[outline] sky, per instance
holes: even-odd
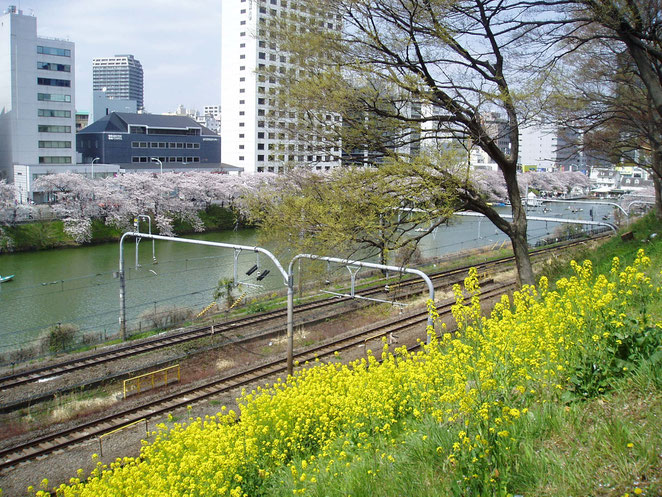
[[[26,15],[36,15],[38,36],[66,39],[75,43],[76,109],[92,113],[92,59],[130,53],[141,62],[144,73],[144,102],[147,113],[174,112],[180,104],[187,108],[202,111],[205,105],[220,105],[221,0],[5,0],[5,4],[0,6],[1,13],[10,5],[16,5]]]

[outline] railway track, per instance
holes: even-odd
[[[213,333],[238,333],[242,330],[258,325],[269,327],[267,323],[276,323],[281,319],[285,319],[288,310],[283,308],[231,320],[211,326],[200,327],[162,336],[158,336],[74,359],[63,361],[43,367],[31,369],[0,377],[0,393],[32,382],[43,381],[88,368],[182,344],[210,336]],[[452,269],[431,274],[430,277],[436,288],[454,284],[462,279],[469,267],[475,267],[480,271],[488,271],[514,263],[514,256],[509,256],[479,264],[467,265]],[[344,302],[350,301],[352,297],[333,297],[295,306],[294,310],[295,316],[301,316],[308,312],[319,310]],[[407,297],[421,292],[416,287],[423,288],[418,279],[407,279],[390,286],[391,290],[404,291]],[[356,294],[365,297],[373,296],[384,292],[384,285],[376,285],[355,292]],[[559,249],[559,247],[537,249],[531,253],[533,257],[538,257]],[[582,240],[565,244],[560,248],[566,248],[586,242]],[[300,326],[307,323],[300,319],[294,326]],[[270,327],[280,330],[284,323]]]
[[[147,402],[141,406],[128,408],[116,413],[85,422],[73,427],[53,432],[15,446],[0,450],[0,472],[17,465],[99,437],[105,434],[144,419],[151,419],[228,392],[240,387],[263,382],[275,375],[286,372],[286,361],[284,356],[274,360],[231,375],[209,380],[197,386],[185,388],[181,390]],[[428,314],[426,310],[411,313],[393,321],[362,329],[346,336],[336,338],[295,353],[294,358],[300,363],[322,359],[361,345],[366,346],[369,341],[377,340],[413,327],[426,326]],[[482,291],[481,297],[486,300],[499,296],[515,287],[514,283],[498,284]],[[439,305],[438,312],[441,317],[450,315],[453,300]]]

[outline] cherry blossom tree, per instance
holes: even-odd
[[[91,233],[91,219],[102,219],[106,224],[129,230],[136,215],[151,214],[159,233],[172,235],[175,220],[187,221],[197,231],[202,231],[205,227],[198,213],[213,204],[239,209],[237,201],[248,192],[254,191],[274,177],[270,174],[255,176],[235,176],[204,172],[167,172],[162,174],[138,173],[92,180],[78,174],[68,173],[46,175],[39,178],[34,185],[37,190],[50,192],[54,198],[51,207],[56,216],[65,222],[65,230],[78,242],[90,241]]]

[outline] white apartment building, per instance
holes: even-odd
[[[266,30],[270,19],[298,10],[298,14],[309,17],[314,15],[304,9],[305,0],[225,0],[221,3],[222,13],[221,108],[222,163],[243,167],[246,173],[265,172],[280,172],[288,164],[306,165],[317,170],[327,170],[340,164],[340,145],[331,150],[322,147],[315,150],[310,136],[300,138],[287,124],[297,117],[292,113],[272,115],[275,106],[273,92],[278,84],[278,74],[283,74],[292,68],[287,54],[279,50],[275,43],[268,39]],[[339,21],[335,19],[324,19],[328,29],[340,29]],[[268,76],[259,72],[272,71]]]
[[[40,165],[52,167],[54,171],[76,162],[75,143],[75,120],[74,43],[63,40],[37,37],[37,17],[25,14],[14,6],[10,6],[0,17],[0,177],[12,182],[14,165]]]
[[[558,165],[558,137],[557,128],[552,126],[530,126],[520,128],[519,145],[519,154],[518,163],[523,169],[532,168],[538,171],[554,171]]]

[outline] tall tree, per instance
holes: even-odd
[[[659,125],[659,119],[647,89],[639,76],[637,67],[624,45],[598,35],[592,38],[586,37],[580,48],[564,61],[562,73],[560,66],[556,72],[562,76],[556,78],[558,92],[549,111],[563,125],[575,130],[576,145],[588,159],[607,160],[613,164],[636,166],[648,169],[655,184],[656,198],[656,215],[662,220],[662,197],[659,192],[662,175],[662,129]]]
[[[662,4],[661,0],[576,0],[575,2],[581,9],[577,16],[582,22],[592,21],[606,29],[604,36],[621,41],[625,46],[636,66],[638,74],[646,88],[650,99],[659,116],[662,117],[662,16],[660,15]]]
[[[265,67],[262,82],[280,78],[279,90],[271,89],[271,96],[281,102],[281,108],[269,117],[282,123],[282,129],[291,133],[297,122],[306,124],[296,130],[299,137],[308,134],[318,147],[326,137],[326,151],[332,151],[339,142],[345,157],[379,166],[385,157],[405,168],[410,168],[416,149],[432,151],[433,158],[452,143],[480,147],[497,165],[505,181],[513,219],[503,218],[475,188],[468,168],[452,169],[437,161],[427,161],[437,179],[434,188],[452,191],[444,199],[453,199],[453,208],[472,210],[483,214],[511,239],[520,283],[534,283],[533,273],[528,253],[526,215],[517,181],[519,126],[528,116],[524,102],[528,94],[537,93],[549,70],[554,55],[536,45],[535,31],[541,29],[554,29],[555,24],[540,14],[540,7],[530,3],[483,0],[452,1],[444,0],[312,0],[298,4],[261,29],[269,29],[296,68],[276,73],[276,67]]]

